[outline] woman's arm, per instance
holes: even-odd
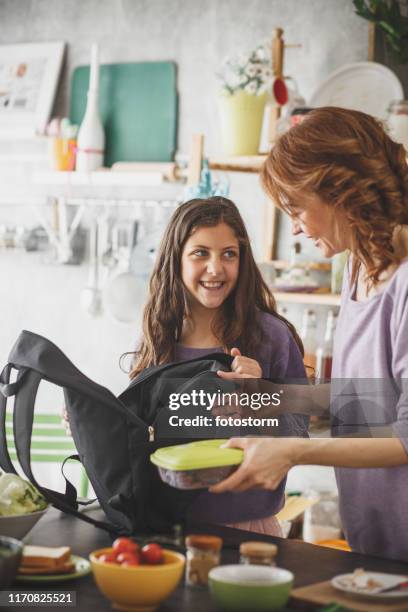
[[[230,447],[235,447],[244,449],[244,459],[239,469],[224,481],[212,487],[210,491],[216,493],[227,491],[242,491],[253,488],[276,489],[291,467],[298,465],[318,465],[353,468],[375,468],[392,467],[408,464],[408,456],[399,438],[362,438],[310,439],[296,438],[292,439],[266,438],[233,438],[225,446]]]

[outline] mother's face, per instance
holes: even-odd
[[[297,235],[303,233],[308,238],[312,239],[317,247],[321,249],[325,257],[331,257],[335,254],[343,251],[351,246],[351,229],[343,211],[337,210],[333,207],[328,205],[315,195],[303,196],[298,205],[292,204],[291,208],[292,234]]]

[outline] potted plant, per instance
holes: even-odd
[[[217,75],[222,85],[219,100],[222,139],[225,154],[230,156],[239,155],[256,155],[258,152],[264,112],[267,96],[267,91],[271,84],[272,73],[268,51],[262,45],[249,54],[232,59],[227,58],[224,63],[221,72]]]
[[[400,64],[406,64],[408,61],[408,16],[401,13],[401,3],[396,0],[353,0],[357,15],[373,23],[378,30],[382,35],[395,63]]]

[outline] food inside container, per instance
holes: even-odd
[[[207,488],[223,480],[236,469],[243,459],[243,453],[242,449],[220,448],[227,441],[220,439],[206,440],[179,445],[161,448],[151,455],[150,459],[157,467],[162,480],[171,486],[181,489],[192,489]]]

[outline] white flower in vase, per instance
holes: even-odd
[[[250,94],[254,95],[256,94],[258,90],[258,86],[257,82],[253,80],[254,81],[250,81],[245,87],[244,91],[245,91]]]

